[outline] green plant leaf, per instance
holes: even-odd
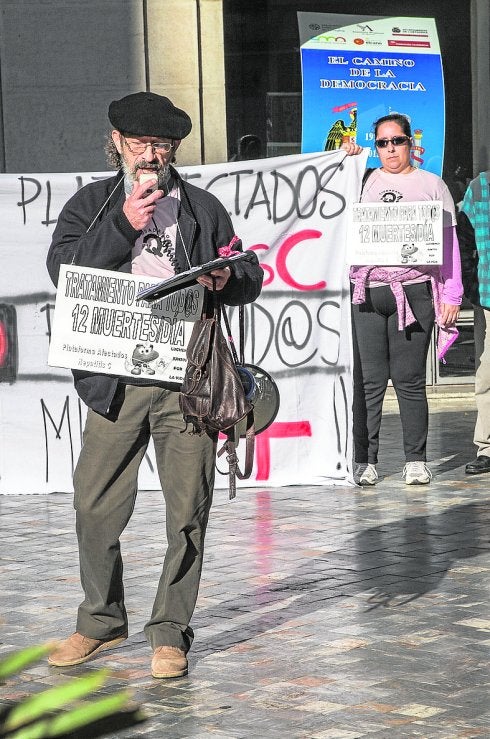
[[[8,739],[45,739],[49,736],[48,732],[49,728],[49,721],[44,720],[32,725],[20,729],[13,734],[9,733],[8,735]]]
[[[130,691],[122,691],[117,694],[99,699],[81,706],[49,719],[44,719],[29,726],[21,728],[9,737],[9,739],[52,739],[72,733],[80,728],[88,726],[99,720],[118,714],[126,709],[131,697]],[[138,709],[134,714],[134,723],[144,720],[144,716]]]
[[[49,689],[26,699],[12,709],[5,720],[5,729],[12,731],[21,726],[37,719],[47,712],[55,711],[99,688],[104,684],[111,671],[104,669],[90,674],[82,678],[72,680],[59,686]]]
[[[18,672],[41,659],[53,649],[53,644],[49,643],[42,645],[37,645],[11,653],[0,660],[0,680],[4,680],[8,677]]]
[[[131,700],[132,695],[129,690],[123,690],[116,694],[96,700],[54,718],[51,725],[51,732],[47,737],[56,737],[66,733],[70,733],[81,727],[112,715],[125,709],[127,705]]]

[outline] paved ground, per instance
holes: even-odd
[[[296,487],[240,491],[237,500],[229,504],[225,492],[218,491],[212,515],[201,592],[193,623],[196,634],[188,677],[172,681],[154,681],[149,675],[150,652],[141,633],[156,586],[164,544],[161,534],[165,512],[158,493],[142,491],[123,541],[127,603],[131,621],[129,641],[85,666],[63,670],[51,669],[43,662],[0,688],[4,703],[105,665],[113,670],[107,693],[129,683],[150,719],[139,727],[120,733],[118,737],[190,737],[334,739],[420,737],[431,738],[490,737],[489,668],[490,625],[489,476],[465,477],[464,464],[475,455],[471,441],[475,415],[471,400],[437,401],[432,407],[429,457],[435,480],[430,486],[406,487],[401,480],[400,426],[396,414],[385,415],[383,424],[381,482],[371,490],[349,487]],[[0,498],[1,604],[0,653],[71,633],[79,597],[76,548],[70,495],[4,496]]]

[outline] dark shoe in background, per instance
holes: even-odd
[[[480,455],[474,460],[468,463],[465,468],[465,474],[479,474],[483,473],[490,472],[490,457],[485,455]]]

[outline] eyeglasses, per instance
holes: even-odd
[[[390,143],[395,146],[400,146],[404,145],[408,141],[410,141],[410,137],[406,136],[395,136],[389,139],[384,138],[375,140],[376,147],[381,148],[386,148]]]
[[[132,154],[139,155],[144,154],[149,146],[152,148],[153,153],[163,153],[168,154],[172,150],[173,146],[173,142],[149,142],[145,143],[141,142],[131,142],[131,146],[124,137],[124,141],[127,147]]]

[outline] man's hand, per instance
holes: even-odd
[[[148,190],[152,183],[149,181],[142,183],[135,182],[131,193],[127,198],[123,206],[123,211],[132,227],[137,230],[143,230],[147,225],[151,219],[155,208],[156,201],[160,199],[163,195],[163,191],[158,189],[148,194]],[[155,181],[158,179],[155,175]]]
[[[229,266],[221,269],[216,269],[209,273],[201,276],[197,278],[197,282],[208,289],[213,290],[213,282],[212,275],[215,279],[215,290],[218,291],[222,290],[228,282],[231,272]]]
[[[455,324],[458,319],[460,311],[460,305],[453,305],[445,303],[441,303],[441,315],[438,321],[438,323],[441,327],[446,328]]]

